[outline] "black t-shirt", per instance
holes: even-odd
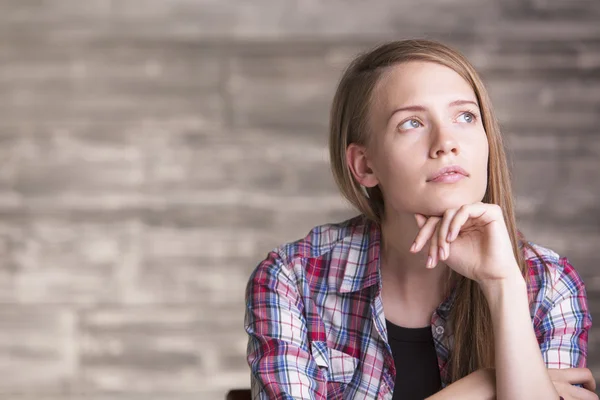
[[[441,390],[441,382],[440,375],[431,326],[420,328],[407,328],[396,325],[386,320],[388,335],[388,342],[391,348],[396,370],[395,387],[393,393],[393,400],[421,400]]]

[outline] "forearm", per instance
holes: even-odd
[[[536,399],[558,399],[559,397],[549,376],[541,355],[530,318],[526,284],[523,278],[519,276],[512,279],[500,280],[489,283],[481,284],[482,289],[488,302],[493,323],[495,348],[496,388],[497,399],[501,400]]]
[[[466,400],[492,400],[496,398],[495,384],[494,383],[495,378],[493,369],[480,369],[464,377],[449,385],[444,389],[429,397],[425,400],[453,400],[457,399]]]

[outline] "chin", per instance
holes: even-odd
[[[455,208],[459,208],[464,205],[468,204],[472,204],[481,201],[481,199],[474,198],[463,196],[448,196],[439,200],[435,201],[431,201],[421,205],[418,212],[424,215],[431,216],[443,216],[446,210]]]

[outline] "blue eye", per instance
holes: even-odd
[[[465,112],[461,114],[460,114],[458,118],[457,119],[458,122],[462,122],[470,123],[474,122],[476,118],[474,114],[470,112]],[[461,120],[462,117],[462,121]]]
[[[399,125],[399,127],[400,129],[405,130],[413,129],[421,127],[422,125],[418,120],[414,119],[410,119]]]

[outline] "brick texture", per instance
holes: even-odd
[[[461,49],[480,70],[489,88],[510,148],[520,228],[533,240],[569,257],[586,281],[593,316],[600,310],[600,273],[595,270],[600,239],[600,140],[600,3],[596,0],[417,1],[229,0],[1,0],[0,5],[0,322],[0,400],[221,399],[228,389],[250,385],[245,358],[246,338],[242,328],[244,288],[250,272],[273,246],[305,235],[312,226],[354,215],[336,191],[329,171],[326,143],[329,104],[343,68],[356,53],[388,39],[415,37],[440,39]],[[600,378],[600,328],[594,327],[590,340],[589,367]]]

